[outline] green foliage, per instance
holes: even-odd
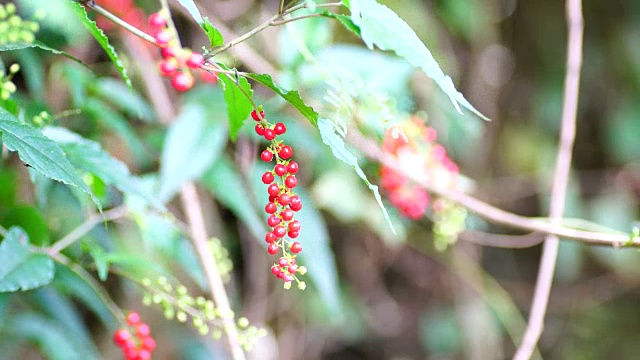
[[[54,274],[54,270],[53,261],[46,255],[34,251],[30,249],[27,235],[21,228],[13,227],[8,232],[0,245],[0,293],[4,292],[25,291],[40,287],[49,283],[53,280]]]
[[[96,205],[100,206],[98,201],[87,186],[78,175],[73,165],[69,162],[61,148],[54,142],[46,137],[38,130],[27,125],[20,123],[14,116],[0,108],[0,129],[4,144],[10,151],[17,151],[22,161],[27,164],[46,177],[53,179],[78,188],[91,196]]]
[[[313,109],[313,108],[305,104],[298,91],[294,90],[287,90],[275,84],[271,76],[267,74],[249,74],[248,77],[264,85],[273,90],[273,91],[284,99],[301,113],[313,126],[318,127],[318,114]]]
[[[201,25],[204,30],[210,41],[210,46],[215,47],[220,46],[224,44],[224,39],[222,35],[211,23],[207,16],[201,24]]]
[[[229,121],[229,134],[232,141],[235,141],[239,130],[242,126],[245,120],[250,114],[253,109],[253,105],[251,99],[253,92],[252,88],[246,78],[240,77],[233,79],[228,76],[221,74],[219,77],[219,83],[224,93],[225,102],[226,102]]]
[[[388,50],[394,52],[425,72],[447,95],[457,110],[462,114],[459,105],[463,106],[485,120],[489,120],[473,107],[455,87],[451,78],[445,75],[431,53],[422,42],[411,28],[390,9],[383,5],[379,4],[374,0],[350,0],[351,18],[354,24],[359,27],[361,36],[368,48],[372,49],[376,47],[382,50]]]
[[[50,52],[54,54],[61,55],[78,63],[87,66],[81,60],[64,51],[52,48],[42,43],[35,41],[37,42],[31,43],[16,43],[6,44],[0,45],[0,52],[13,51],[18,50],[22,50],[30,48],[35,48]]]
[[[126,69],[122,63],[115,49],[109,42],[108,38],[95,22],[89,18],[83,6],[78,3],[74,7],[75,12],[85,26],[97,41],[107,54],[119,72],[122,78],[130,89],[132,89],[132,85]]]

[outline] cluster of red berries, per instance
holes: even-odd
[[[297,186],[298,182],[295,174],[300,170],[297,162],[291,160],[294,149],[275,138],[286,133],[286,126],[280,122],[272,124],[267,121],[263,112],[254,110],[251,114],[252,118],[256,121],[255,132],[271,143],[261,154],[261,158],[264,162],[271,163],[274,159],[276,163],[272,170],[266,171],[262,176],[262,182],[268,186],[269,201],[265,207],[265,212],[269,215],[267,221],[272,230],[266,234],[265,240],[268,244],[268,253],[276,256],[282,249],[283,255],[271,268],[273,274],[284,281],[285,287],[289,288],[295,279],[298,283],[298,287],[303,289],[305,285],[296,278],[295,273],[303,274],[307,270],[302,267],[298,268],[295,257],[302,251],[302,245],[296,241],[289,241],[284,238],[294,239],[298,237],[301,227],[300,221],[294,219],[295,212],[300,211],[302,207],[301,198],[292,190]]]
[[[398,164],[402,171],[383,166],[381,170],[381,184],[388,194],[389,200],[405,216],[411,219],[418,219],[423,215],[430,201],[429,193],[423,188],[410,182],[405,174],[409,174],[440,187],[446,187],[455,186],[457,179],[458,167],[448,156],[444,147],[436,142],[437,134],[435,129],[425,126],[422,119],[415,117],[410,120],[387,130],[383,142],[383,150],[397,158]]]
[[[145,15],[142,9],[137,7],[134,0],[96,0],[96,4],[102,7],[122,19],[129,24],[143,31],[147,30],[145,22]],[[112,21],[100,15],[96,17],[97,26],[106,31],[117,29]]]
[[[203,55],[186,48],[181,47],[175,33],[168,26],[168,21],[166,16],[159,12],[150,15],[147,22],[154,32],[154,38],[157,45],[161,47],[161,55],[163,60],[159,63],[158,68],[161,75],[171,79],[171,83],[174,89],[180,92],[186,91],[192,88],[195,82],[192,70],[199,71],[201,80],[206,83],[213,83],[217,81],[217,77],[213,74],[201,69],[205,62]]]
[[[113,342],[122,349],[126,360],[148,360],[152,358],[152,353],[156,347],[156,342],[151,335],[150,328],[147,324],[141,321],[140,315],[136,312],[130,312],[126,317],[127,327],[116,330],[113,336]]]

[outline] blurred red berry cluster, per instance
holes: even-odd
[[[403,123],[390,127],[385,133],[383,144],[383,150],[394,157],[401,171],[385,166],[381,166],[381,184],[386,192],[391,203],[405,216],[411,219],[418,219],[424,214],[429,204],[430,198],[429,193],[422,187],[409,181],[407,175],[432,183],[436,186],[441,187],[455,186],[459,170],[457,165],[449,158],[444,147],[436,142],[437,136],[436,130],[425,125],[423,120],[417,117],[413,117]]]
[[[116,330],[113,336],[113,342],[123,350],[125,360],[148,360],[152,358],[152,353],[156,347],[156,341],[151,335],[150,327],[140,319],[140,315],[136,312],[130,312],[126,317],[126,327]]]
[[[134,0],[95,0],[96,4],[102,7],[125,21],[131,25],[145,32],[148,32],[148,28],[145,21],[145,14],[141,9],[137,7]],[[101,15],[97,15],[96,20],[98,27],[105,31],[112,31],[118,29],[117,25]]]

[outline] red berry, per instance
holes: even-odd
[[[265,211],[270,214],[274,214],[277,210],[277,206],[275,203],[271,202],[269,202],[265,207]],[[284,217],[283,218],[284,220]]]
[[[273,157],[273,153],[267,149],[268,150],[264,150],[261,154],[261,158],[263,161],[268,162],[272,161]]]
[[[278,197],[278,201],[280,205],[285,206],[289,204],[291,199],[291,197],[290,195],[285,193],[286,194],[282,194]]]
[[[138,349],[134,346],[134,347],[127,348],[125,351],[125,358],[128,360],[138,360],[139,353]]]
[[[280,149],[279,154],[280,158],[284,159],[288,159],[292,157],[293,153],[293,151],[291,147],[289,146],[284,146]]]
[[[295,176],[293,175],[289,175],[285,180],[285,186],[289,188],[294,188],[297,184],[297,180]]]
[[[263,136],[265,133],[265,128],[260,124],[256,124],[255,129],[255,131],[258,135]]]
[[[176,73],[178,69],[177,62],[175,59],[171,58],[169,59],[163,60],[163,61],[159,63],[159,70],[162,76],[167,77],[169,77]]]
[[[279,248],[276,244],[272,243],[268,246],[268,253],[272,255],[274,255],[278,253]]]
[[[251,113],[251,117],[256,121],[260,121],[260,120],[265,118],[265,116],[264,111],[260,111],[260,117],[255,109]]]
[[[193,86],[194,82],[194,78],[192,74],[183,72],[177,72],[171,79],[171,83],[174,89],[180,92],[188,91]]]
[[[289,237],[293,239],[297,238],[299,235],[299,231],[289,231],[288,234]]]
[[[288,268],[288,272],[291,274],[294,274],[298,272],[298,268],[297,265],[291,263]]]
[[[125,343],[122,347],[125,351],[132,348],[137,348],[137,346],[136,341],[132,338],[128,338]]]
[[[287,169],[290,174],[295,174],[298,172],[299,168],[298,162],[292,161],[288,164]]]
[[[276,138],[276,134],[274,130],[272,129],[265,129],[265,131],[264,138],[268,141],[270,141]]]
[[[287,231],[285,227],[280,225],[279,225],[274,228],[273,232],[276,236],[278,238],[283,238],[286,234]]]
[[[145,349],[140,349],[139,352],[137,360],[150,360],[151,358],[151,353],[149,350]]]
[[[280,187],[276,184],[274,183],[270,185],[269,186],[267,190],[268,190],[268,194],[272,196],[278,196],[278,195],[280,191]]]
[[[292,282],[294,279],[292,275],[288,275],[288,274],[284,276],[283,279],[286,282]]]
[[[281,218],[285,221],[289,221],[289,220],[293,219],[294,215],[294,211],[290,209],[284,209],[280,214]]]
[[[141,347],[151,352],[156,348],[156,341],[151,337],[146,337],[141,340]],[[290,265],[289,270],[291,273],[291,267]]]
[[[190,68],[195,69],[197,69],[204,65],[205,61],[204,57],[199,53],[196,52],[192,52],[186,61],[186,65]]]
[[[271,244],[275,242],[277,239],[276,235],[274,233],[270,232],[266,234],[265,239],[266,242]]]
[[[126,323],[132,326],[136,325],[140,323],[141,319],[140,315],[136,312],[130,312],[126,317]]]
[[[274,168],[274,172],[279,176],[282,176],[286,174],[287,172],[287,168],[285,165],[281,164],[277,164]]]
[[[168,47],[163,47],[161,50],[161,55],[163,59],[168,59],[173,58],[175,57],[179,50],[179,49],[175,47],[167,46]]]
[[[295,254],[297,254],[301,252],[302,251],[302,247],[300,243],[298,242],[293,242],[290,247],[290,251]]]
[[[154,37],[157,44],[162,47],[166,47],[171,39],[171,36],[169,32],[165,31],[159,31]]]
[[[154,13],[149,16],[148,21],[149,25],[153,28],[162,28],[166,26],[167,22],[167,20],[165,16],[159,13]]]
[[[262,176],[262,182],[265,184],[269,184],[273,182],[275,178],[274,179],[274,175],[271,172],[267,171]]]
[[[293,211],[298,211],[302,209],[302,203],[300,198],[296,195],[292,197],[291,197],[290,201],[289,206]]]
[[[136,326],[136,334],[140,337],[147,337],[149,336],[151,331],[149,326],[145,323],[140,323],[140,324]]]
[[[277,194],[276,196],[272,195],[269,195],[269,203],[274,203],[275,205],[277,198]]]
[[[282,257],[281,257],[278,262],[278,265],[282,268],[284,268],[288,266],[289,262],[286,258]]]
[[[285,272],[281,270],[280,270],[277,275],[278,278],[283,279],[285,276]]]
[[[274,227],[279,224],[280,224],[281,220],[278,216],[274,215],[270,215],[268,219],[268,224],[270,227]]]
[[[293,220],[295,221],[291,221],[288,225],[289,230],[292,231],[296,232],[300,231],[301,225],[299,221],[297,220]]]
[[[281,271],[279,267],[277,265],[273,265],[271,268],[271,270],[272,274],[277,276],[280,272]]]
[[[114,333],[113,338],[114,343],[122,347],[126,344],[127,340],[131,339],[131,335],[128,330],[124,329],[119,329]]]
[[[281,135],[285,133],[286,131],[286,126],[282,123],[280,122],[275,124],[274,130],[277,135]]]

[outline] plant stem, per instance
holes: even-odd
[[[224,325],[226,343],[231,354],[232,359],[237,360],[241,360],[245,359],[245,355],[238,341],[238,336],[237,329],[233,320],[233,316],[228,316],[232,313],[224,284],[216,263],[208,245],[208,237],[205,225],[202,209],[195,185],[191,181],[182,187],[181,192],[181,199],[184,211],[191,231],[192,239],[209,284],[212,297],[217,307],[220,309]]]
[[[110,221],[123,217],[128,213],[128,209],[124,206],[120,206],[107,211],[102,214],[95,214],[91,216],[85,221],[61,239],[53,244],[47,251],[48,254],[52,256],[59,253],[66,248],[79,240],[90,231],[99,223]]]
[[[324,15],[320,14],[307,14],[309,15],[305,15],[291,18],[272,22],[272,26],[274,26],[281,25],[300,20],[310,18],[322,17]]]
[[[108,19],[135,35],[146,41],[158,46],[158,45],[154,37],[131,25],[122,19],[98,5],[91,1],[84,2],[84,4]]]
[[[369,157],[390,168],[403,174],[420,186],[433,193],[448,199],[464,207],[481,217],[493,223],[519,229],[553,235],[591,245],[606,246],[617,248],[624,246],[640,247],[640,237],[631,238],[624,234],[616,234],[600,232],[579,230],[536,218],[525,217],[497,208],[474,197],[463,193],[444,188],[437,187],[400,167],[394,157],[382,151],[377,144],[354,131],[349,133],[349,141]]]
[[[573,146],[576,134],[576,123],[579,93],[580,74],[582,59],[583,29],[584,30],[581,0],[566,0],[566,17],[568,25],[567,60],[567,67],[564,85],[561,137],[557,157],[556,167],[551,196],[550,215],[552,224],[558,224],[563,215],[571,165]],[[548,235],[545,241],[532,305],[527,328],[523,341],[513,359],[522,360],[529,359],[538,341],[543,330],[545,316],[551,289],[560,240],[554,235]]]

